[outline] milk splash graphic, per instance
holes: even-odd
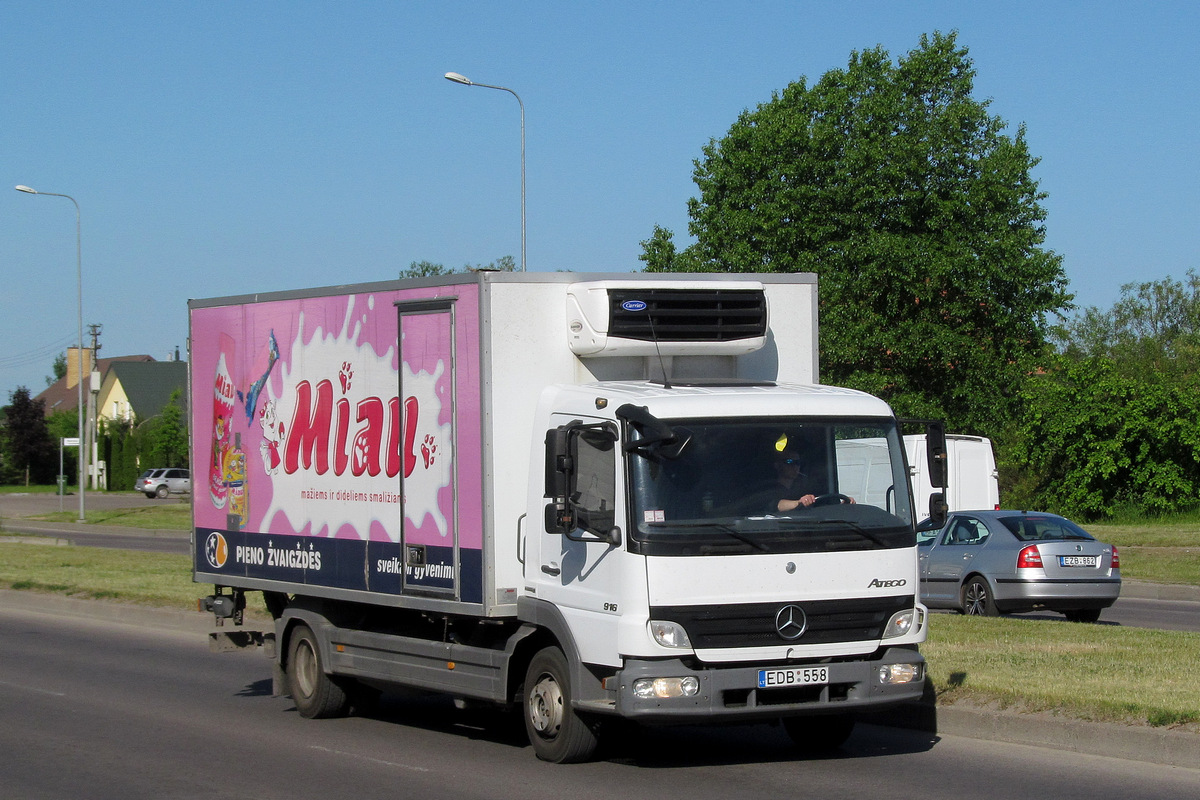
[[[439,359],[432,372],[404,370],[405,398],[397,398],[396,347],[393,342],[380,354],[367,338],[374,325],[374,296],[351,296],[347,301],[341,330],[335,333],[318,326],[305,344],[306,314],[301,312],[292,348],[280,375],[281,385],[277,395],[272,382],[265,387],[267,396],[262,415],[264,463],[271,483],[272,497],[261,526],[264,532],[290,532],[400,542],[400,471],[404,471],[404,507],[411,524],[427,531],[429,524],[443,541],[450,535],[449,522],[438,501],[441,490],[450,485],[452,473],[452,425],[440,422],[444,405],[436,389],[448,366]],[[410,428],[402,431],[401,417]]]

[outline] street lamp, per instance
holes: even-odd
[[[79,523],[85,522],[85,504],[84,493],[87,459],[87,455],[84,438],[84,400],[83,385],[84,375],[83,352],[84,341],[83,326],[83,294],[82,283],[80,209],[76,200],[70,195],[38,191],[25,185],[16,185],[15,190],[29,194],[62,197],[68,199],[75,205],[77,228],[77,277],[78,299],[78,324],[79,346],[77,357],[79,372],[77,385],[78,391],[78,433],[79,473],[78,480],[79,502]]]
[[[526,191],[525,168],[525,113],[523,103],[515,91],[507,87],[477,83],[458,73],[448,72],[443,76],[448,80],[463,85],[494,89],[510,93],[516,98],[520,107],[521,129],[521,266],[522,272],[526,271],[526,216],[525,205]]]

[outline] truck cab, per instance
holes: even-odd
[[[578,708],[650,722],[784,718],[796,738],[845,738],[855,710],[920,696],[924,665],[916,647],[926,637],[925,610],[916,597],[913,510],[899,425],[885,404],[865,394],[827,387],[745,383],[671,385],[631,382],[555,388],[544,393],[538,417],[547,421],[545,481],[529,486],[530,520],[541,524],[528,535],[520,616],[543,621],[553,617],[583,667],[574,678]],[[862,447],[881,455],[888,467],[864,481]]]

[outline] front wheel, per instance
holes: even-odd
[[[528,667],[524,687],[524,720],[527,735],[539,759],[555,763],[576,763],[590,759],[599,743],[592,728],[573,711],[569,666],[563,653],[558,647],[548,647],[535,654]]]
[[[345,690],[324,672],[318,643],[314,633],[306,626],[300,626],[293,633],[290,645],[287,669],[291,694],[298,711],[303,717],[313,719],[343,716],[349,710],[350,700]]]
[[[989,584],[982,577],[976,576],[969,580],[963,589],[962,598],[963,613],[968,615],[994,617],[999,615]]]

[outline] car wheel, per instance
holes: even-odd
[[[1068,621],[1080,623],[1094,623],[1099,620],[1101,613],[1101,609],[1084,609],[1082,610],[1075,610],[1063,612]]]
[[[558,647],[547,647],[536,654],[529,664],[524,685],[524,720],[527,735],[539,759],[555,763],[575,763],[588,760],[597,748],[598,742],[595,732],[589,723],[578,716],[572,708],[569,669],[566,658]]]
[[[981,576],[973,576],[965,585],[962,591],[962,607],[963,613],[973,616],[984,616],[991,617],[998,616],[998,611],[988,583]]]
[[[155,492],[156,496],[160,499],[166,499],[169,495],[169,488],[165,485],[160,485]]]
[[[144,492],[145,496],[150,499],[151,499],[155,498],[156,494],[152,491],[147,491],[149,492]]]

